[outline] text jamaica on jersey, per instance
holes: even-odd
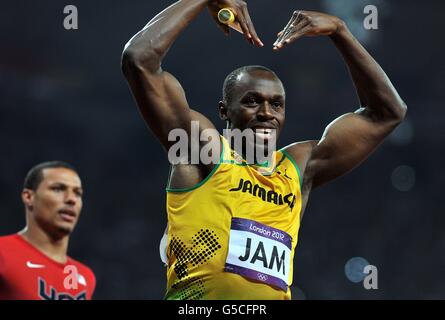
[[[230,189],[229,192],[234,192],[239,191],[244,193],[248,193],[259,198],[263,201],[276,204],[277,205],[282,205],[287,204],[292,211],[296,201],[296,196],[292,193],[287,194],[283,195],[272,190],[267,190],[259,185],[255,184],[248,180],[240,179],[238,187]]]

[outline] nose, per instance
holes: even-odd
[[[271,120],[274,119],[274,116],[272,108],[269,102],[265,101],[258,110],[257,114],[258,120],[265,121]]]
[[[76,195],[73,191],[69,190],[67,192],[66,190],[64,202],[68,205],[73,206],[75,206],[77,201]]]

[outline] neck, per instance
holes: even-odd
[[[248,135],[244,136],[244,133],[237,135],[240,129],[234,128],[225,128],[223,135],[228,142],[232,150],[233,150],[245,160],[249,164],[261,165],[265,163],[271,163],[274,159],[276,148],[276,136],[265,141],[253,135],[246,134]]]
[[[27,223],[29,224],[21,231],[19,233],[20,236],[39,250],[46,255],[57,262],[62,263],[66,263],[67,259],[67,252],[69,239],[68,235],[57,238],[55,238],[50,235],[37,226],[31,223]]]
[[[265,163],[270,164],[274,159],[274,152],[272,151],[269,152],[267,148],[266,149],[262,148],[255,148],[248,153],[247,149],[245,144],[239,145],[235,143],[230,143],[232,150],[241,155],[244,160],[248,163],[254,165],[264,165]]]

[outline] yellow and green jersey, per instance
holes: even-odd
[[[206,179],[190,189],[167,189],[168,237],[167,257],[168,261],[166,299],[253,299],[290,299],[289,287],[292,283],[294,250],[297,244],[302,203],[301,194],[301,176],[295,161],[283,150],[276,151],[271,164],[263,166],[251,165],[235,160],[239,157],[230,147],[226,139],[221,137],[223,145],[220,160]]]

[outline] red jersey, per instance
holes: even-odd
[[[75,260],[68,257],[67,262],[64,264],[54,261],[25,240],[18,234],[0,237],[0,300],[87,300],[91,299],[95,288],[96,282],[94,274],[88,267]]]

